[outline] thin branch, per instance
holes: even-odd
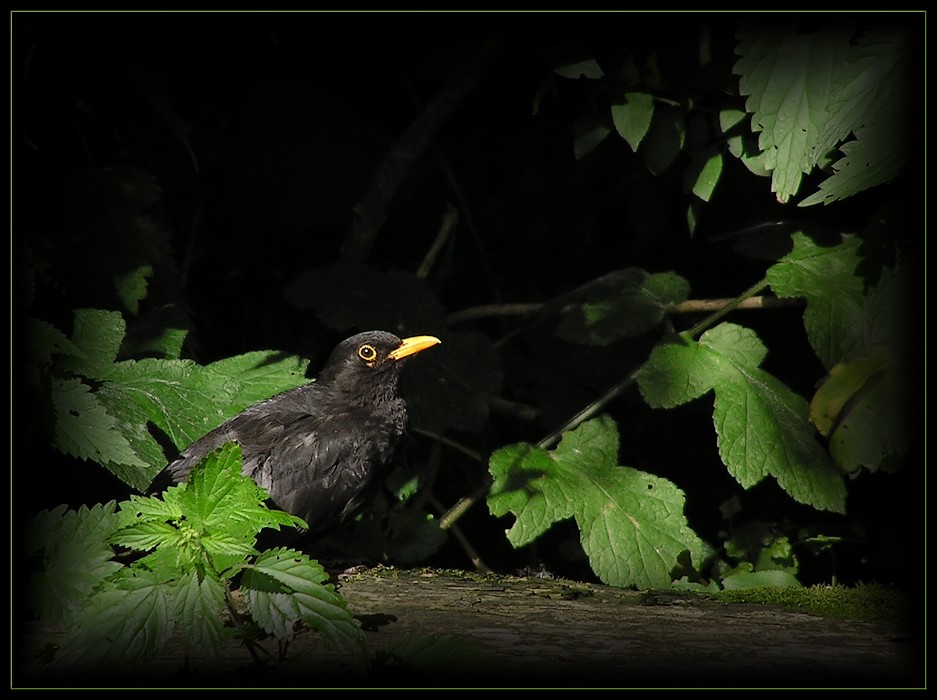
[[[503,35],[497,32],[489,39],[476,60],[471,63],[430,101],[398,140],[393,143],[375,171],[369,187],[353,209],[351,220],[341,247],[341,257],[346,260],[365,260],[370,252],[379,230],[386,219],[386,209],[415,161],[424,151],[451,114],[472,92],[484,73],[497,57],[503,44]]]
[[[448,203],[437,235],[416,272],[416,276],[420,279],[425,279],[446,242],[449,238],[459,219],[458,210]]]
[[[440,518],[440,527],[450,531],[459,543],[476,569],[486,573],[493,573],[493,571],[481,558],[459,527],[449,520],[444,528]],[[445,510],[441,503],[435,497],[431,497],[430,502],[437,510],[441,512]]]

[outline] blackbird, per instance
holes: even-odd
[[[397,390],[403,360],[442,341],[432,336],[417,336],[404,339],[385,331],[369,331],[352,336],[336,346],[315,382],[286,391],[251,406],[192,443],[165,469],[162,481],[182,482],[205,455],[229,441],[236,441],[241,447],[244,473],[266,490],[273,505],[305,520],[311,533],[322,532],[354,515],[365,500],[367,486],[392,459],[407,422],[407,407]]]

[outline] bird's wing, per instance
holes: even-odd
[[[337,417],[306,416],[294,422],[288,431],[282,433],[266,455],[251,466],[250,476],[266,490],[277,507],[300,516],[315,530],[317,522],[341,520],[357,508],[359,492],[367,485],[375,461],[372,443],[358,431],[349,428],[347,421]]]

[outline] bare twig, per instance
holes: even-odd
[[[443,519],[448,515],[448,511],[439,521],[440,527],[451,532],[465,552],[470,560],[477,569],[485,573],[492,573],[492,569],[490,569],[471,544],[459,527],[451,520],[446,522],[445,527],[443,525]],[[441,512],[445,510],[442,504],[433,496],[430,500],[431,504]]]
[[[440,228],[434,241],[417,270],[416,275],[419,279],[425,279],[446,242],[448,240],[458,221],[458,211],[450,204],[447,205]]]
[[[354,207],[352,217],[341,248],[341,257],[346,260],[365,260],[370,252],[378,231],[386,219],[386,209],[415,160],[419,157],[451,114],[473,90],[486,69],[493,63],[503,42],[501,33],[493,35],[476,59],[429,102],[404,133],[391,147],[377,168],[366,192]]]

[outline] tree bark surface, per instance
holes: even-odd
[[[146,667],[147,685],[171,686],[426,687],[923,687],[923,666],[914,638],[898,623],[876,623],[830,618],[777,606],[720,602],[706,597],[676,592],[639,592],[556,579],[486,577],[439,571],[405,571],[392,569],[340,577],[337,588],[364,627],[372,658],[377,654],[378,666],[372,669],[324,647],[321,634],[301,629],[288,647],[287,661],[259,669],[244,646],[231,640],[222,659],[208,666],[194,662],[185,673],[181,645],[172,640]],[[404,665],[394,655],[394,650],[431,636],[446,639]],[[29,674],[34,681],[46,674],[33,662]],[[264,644],[276,654],[276,644],[269,639]]]

